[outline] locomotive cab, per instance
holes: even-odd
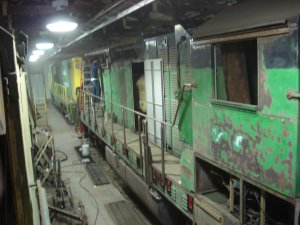
[[[274,220],[287,224],[298,224],[299,212],[296,206],[300,194],[299,177],[299,101],[298,97],[299,89],[299,26],[300,4],[296,1],[250,1],[228,8],[201,26],[194,32],[191,50],[192,57],[193,77],[197,87],[193,91],[193,145],[195,153],[195,172],[196,176],[195,189],[199,195],[198,202],[208,193],[218,190],[227,197],[230,214],[239,218],[241,224],[269,224]],[[272,209],[271,204],[275,201],[279,205],[284,205],[288,202],[285,215],[272,213],[277,218],[271,218],[267,215]],[[290,208],[295,208],[295,217],[290,215]],[[269,8],[268,14],[263,10]],[[221,224],[225,224],[225,218]]]

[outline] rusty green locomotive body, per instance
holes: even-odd
[[[157,202],[152,202],[153,198],[171,202],[177,208],[189,219],[198,224],[273,224],[274,220],[295,225],[299,223],[300,172],[299,163],[299,78],[299,22],[300,4],[294,1],[294,5],[284,6],[274,4],[274,12],[265,17],[258,16],[250,21],[247,17],[238,21],[242,11],[239,5],[232,8],[231,17],[226,19],[222,18],[222,13],[192,32],[192,37],[178,25],[174,33],[144,40],[129,47],[109,50],[98,57],[107,64],[100,70],[103,81],[103,92],[102,101],[94,100],[98,97],[84,91],[81,95],[84,105],[80,118],[83,124],[107,146],[106,153],[107,159],[133,190],[158,217],[162,216]],[[272,208],[273,203],[284,209],[282,215]],[[242,7],[249,9],[251,0]],[[146,106],[144,110],[140,104],[142,100]],[[257,11],[257,16],[264,13]],[[140,87],[146,87],[141,92]]]
[[[213,40],[208,38],[193,42],[191,50],[193,61],[193,76],[197,87],[193,91],[193,141],[194,150],[204,157],[232,170],[288,197],[296,198],[300,196],[299,159],[299,100],[297,95],[299,91],[299,31],[298,16],[265,28],[263,33],[258,23],[256,29],[246,31],[242,34],[221,34],[221,38]],[[208,45],[207,40],[212,40]],[[199,36],[204,35],[201,31]]]
[[[258,17],[250,19],[240,16],[243,12],[247,15],[252,2],[230,9],[225,13],[221,13],[194,32],[191,47],[192,70],[195,87],[192,92],[193,144],[195,155],[195,162],[196,180],[195,191],[200,194],[217,189],[222,189],[222,184],[216,184],[219,179],[228,184],[229,192],[225,191],[228,195],[229,209],[232,214],[235,210],[235,197],[239,196],[239,224],[251,223],[244,214],[247,207],[251,207],[251,203],[245,199],[250,190],[256,189],[255,197],[260,213],[259,224],[268,224],[281,219],[276,214],[280,212],[273,211],[271,217],[265,213],[267,201],[267,212],[272,204],[271,196],[275,196],[296,206],[286,210],[285,214],[291,213],[294,208],[294,219],[283,218],[284,224],[299,224],[299,212],[297,208],[300,188],[299,165],[299,55],[299,3],[291,2],[287,5],[274,2],[274,6],[270,13],[265,15],[263,10],[256,10]],[[257,3],[262,8],[266,7],[265,3]],[[232,194],[238,190],[238,195]]]

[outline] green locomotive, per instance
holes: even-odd
[[[51,97],[52,102],[66,115],[70,122],[75,123],[77,114],[77,93],[81,86],[82,72],[82,64],[83,66],[82,58],[78,57],[75,57],[70,59],[57,62],[51,65],[49,71],[49,82]]]
[[[299,2],[294,1],[286,3],[275,1],[267,14],[264,10],[270,2],[249,1],[221,13],[194,32],[191,53],[193,61],[192,66],[193,75],[197,88],[193,90],[192,110],[193,122],[193,146],[195,153],[196,183],[196,193],[204,193],[211,190],[216,190],[229,200],[229,207],[232,214],[237,214],[240,224],[257,224],[253,213],[249,213],[250,209],[260,213],[259,224],[299,224],[299,218],[299,169],[298,142],[299,132],[299,101],[298,97],[299,89],[299,17],[300,7]],[[257,16],[251,18],[247,17],[252,13]],[[255,11],[250,9],[255,4]],[[203,179],[210,181],[203,184]],[[229,188],[224,188],[223,181]],[[199,209],[200,215],[204,211]],[[237,201],[239,206],[235,209]],[[277,209],[272,204],[277,204]]]
[[[182,212],[186,220],[198,225],[211,224],[299,224],[300,196],[299,155],[299,25],[300,5],[296,0],[283,5],[282,1],[274,1],[267,14],[264,10],[270,2],[256,1],[249,1],[229,8],[190,33],[186,32],[180,25],[176,26],[174,33],[151,38],[116,49],[110,49],[97,56],[101,66],[100,73],[102,94],[101,98],[86,90],[81,91],[81,108],[80,119],[84,126],[105,144],[106,159],[137,195],[164,224],[176,224],[178,220],[173,211],[168,205],[170,203]]]

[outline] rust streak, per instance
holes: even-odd
[[[283,134],[282,132],[283,137],[287,138],[290,134],[290,132],[289,132],[287,127],[286,127],[283,132]]]

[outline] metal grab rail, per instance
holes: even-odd
[[[165,141],[164,134],[164,126],[165,125],[161,124],[161,153],[162,169],[162,177],[163,187],[165,183],[165,162],[164,147],[165,146],[164,139]]]
[[[88,121],[90,121],[91,107],[91,101],[93,104],[97,101],[102,103],[101,108],[104,113],[105,109],[105,105],[109,104],[109,109],[111,117],[110,123],[112,132],[112,144],[114,139],[115,130],[114,132],[113,109],[114,107],[118,107],[121,109],[122,121],[123,142],[125,147],[127,146],[126,131],[126,112],[130,112],[138,116],[138,130],[139,142],[140,158],[142,173],[142,175],[145,175],[145,181],[148,186],[150,183],[150,175],[149,170],[151,162],[150,155],[149,139],[148,130],[148,121],[146,120],[151,120],[157,123],[160,123],[161,128],[161,146],[160,144],[161,152],[162,171],[163,181],[163,185],[165,182],[165,131],[166,127],[171,128],[172,130],[172,125],[166,122],[147,116],[147,115],[124,106],[119,104],[114,103],[104,98],[95,95],[89,92],[81,90],[80,94],[84,99],[83,112],[88,114]],[[104,129],[104,114],[102,114],[101,122],[102,130]],[[94,113],[95,121],[97,124],[96,113]]]
[[[126,147],[126,141],[127,143],[126,138],[126,127],[125,122],[126,124],[125,118],[126,120],[125,115],[125,111],[122,107],[122,118],[123,132],[124,144]]]
[[[58,99],[62,102],[66,104],[68,104],[68,101],[67,90],[65,86],[58,83],[53,83],[53,91],[55,96],[59,98]]]
[[[116,103],[110,102],[112,101],[106,100],[107,99],[95,95],[89,92],[88,92],[81,90],[82,93],[86,93],[91,97],[98,99],[103,102],[105,102],[111,104],[113,106],[117,106],[124,109],[125,110],[133,113],[140,116],[145,117],[145,118],[153,121],[156,122],[163,124],[171,128],[172,126],[173,125],[164,121],[162,121],[152,117],[150,117],[146,114],[144,114],[140,112],[134,110],[122,105]],[[110,108],[112,109],[112,107]],[[112,110],[110,111],[112,112]]]
[[[148,133],[148,124],[146,120],[143,120],[143,134],[144,150],[145,167],[145,180],[147,185],[149,185],[150,181],[149,183],[149,157],[148,150],[149,152]]]
[[[139,142],[140,156],[140,160],[142,171],[142,175],[144,171],[143,167],[144,165],[143,160],[144,156],[143,158],[142,147],[142,130],[141,117],[142,116],[138,115],[138,130]]]
[[[179,100],[176,111],[173,121],[172,126],[174,126],[175,125],[179,110],[181,104],[183,99],[183,95],[185,88],[189,87],[191,88],[195,86],[191,84],[184,84],[181,89],[180,92]]]
[[[67,112],[69,115],[73,115],[74,110],[73,112],[72,104],[76,103],[76,102],[73,98],[73,97],[68,95],[67,87],[61,84],[54,82],[50,87],[53,91],[55,99],[56,98],[65,105]]]

